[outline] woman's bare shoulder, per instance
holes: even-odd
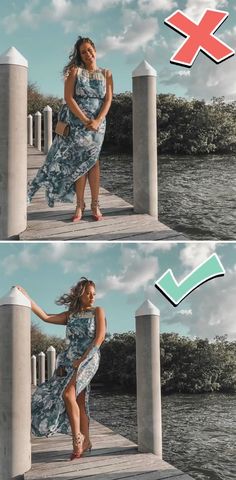
[[[95,309],[95,313],[98,314],[105,315],[105,311],[103,307],[99,306],[96,306]]]

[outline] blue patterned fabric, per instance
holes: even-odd
[[[68,202],[73,202],[75,191],[75,181],[80,177],[87,173],[95,164],[98,159],[104,138],[106,123],[105,118],[100,125],[98,131],[94,131],[86,129],[82,122],[70,110],[66,103],[64,104],[59,112],[58,119],[69,123],[70,127],[70,133],[68,137],[62,137],[56,134],[52,144],[48,153],[44,164],[38,171],[36,176],[29,185],[28,192],[28,202],[30,203],[34,195],[41,186],[45,187],[46,193],[46,199],[49,206],[53,207],[55,201]],[[75,85],[75,90],[74,97],[79,106],[86,115],[91,119],[96,118],[101,109],[106,92],[106,79],[101,68],[91,74],[85,69],[79,68]]]
[[[66,338],[67,348],[57,356],[57,367],[64,366],[66,370],[66,377],[61,377],[57,376],[56,371],[50,380],[38,386],[32,397],[32,433],[37,436],[49,436],[58,433],[71,433],[69,422],[65,407],[64,401],[62,396],[65,388],[71,379],[75,371],[72,365],[73,361],[79,358],[87,349],[95,337],[96,331],[95,309],[78,314],[69,316],[66,331]],[[90,383],[98,368],[100,359],[100,349],[94,346],[77,369],[76,376],[76,393],[77,397],[85,388],[85,402],[86,412],[89,418],[89,399]]]

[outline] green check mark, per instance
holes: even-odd
[[[214,253],[205,261],[197,267],[180,282],[178,283],[175,278],[171,269],[169,269],[156,281],[155,286],[175,307],[188,295],[195,289],[204,283],[214,278],[225,275],[225,271],[216,253]]]

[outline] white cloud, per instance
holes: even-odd
[[[39,4],[39,0],[31,0],[31,2],[27,2],[20,12],[17,14],[13,13],[3,18],[1,21],[2,24],[5,29],[6,33],[10,34],[15,31],[20,27],[18,26],[25,25],[30,26],[34,29],[39,19],[37,14],[33,11],[38,4]]]
[[[63,258],[70,250],[70,244],[68,244],[64,242],[54,242],[50,243],[47,243],[43,248],[41,252],[41,256],[43,257],[45,256],[49,261],[56,262]]]
[[[179,314],[187,316],[191,316],[192,314],[192,310],[190,309],[183,309],[179,311]]]
[[[127,4],[132,3],[133,0],[95,0],[97,1],[91,0],[87,0],[87,7],[94,12],[98,12],[114,7],[118,5],[122,5],[120,6]]]
[[[144,51],[147,46],[149,42],[153,42],[158,31],[158,23],[157,19],[153,17],[143,18],[136,12],[129,10],[124,12],[124,22],[125,24],[122,32],[118,35],[111,35],[107,36],[99,46],[99,56],[101,57],[105,55],[109,51],[121,50],[125,55],[133,53],[142,50]]]
[[[26,4],[19,13],[13,13],[3,18],[0,23],[2,24],[7,34],[9,34],[22,27],[25,27],[34,29],[39,27],[40,23],[51,22],[60,22],[65,33],[70,33],[73,31],[78,31],[78,25],[81,31],[84,31],[84,13],[86,13],[85,4],[78,5],[70,0],[52,0],[45,5],[41,5],[42,2],[38,0],[32,0]],[[79,21],[81,24],[81,28],[78,24]],[[85,24],[88,28],[88,23]]]
[[[177,245],[172,242],[153,242],[151,243],[141,243],[137,244],[137,249],[142,252],[146,254],[149,254],[154,252],[163,251],[170,251]]]
[[[65,17],[66,14],[70,12],[72,5],[71,0],[52,0],[52,9],[53,15],[55,19],[61,19]]]
[[[188,268],[195,268],[198,266],[216,251],[217,244],[214,242],[194,243],[190,242],[192,243],[187,243],[180,252],[180,259],[183,265],[184,266]]]
[[[138,0],[138,6],[141,12],[147,14],[152,14],[156,12],[157,11],[167,11],[173,9],[178,6],[176,2],[173,0]]]
[[[12,254],[10,254],[2,260],[1,264],[3,268],[6,275],[10,275],[16,271],[19,267],[16,257],[16,255]]]
[[[198,0],[196,3],[196,0],[187,0],[185,10],[184,10],[186,14],[196,21],[199,21],[205,9],[220,9],[224,8],[228,6],[228,1],[226,0]]]
[[[39,258],[39,257],[31,252],[29,248],[25,247],[24,249],[19,252],[19,254],[11,254],[7,256],[2,260],[1,264],[3,268],[6,275],[10,275],[21,268],[22,267],[26,267],[32,270],[36,269],[38,264]]]
[[[99,285],[97,298],[101,298],[109,291],[120,291],[129,294],[133,294],[143,288],[145,289],[150,281],[154,283],[158,270],[158,258],[153,256],[146,257],[140,256],[135,248],[135,250],[130,248],[124,247],[121,256],[121,268],[120,273],[112,274],[107,275],[104,281]]]
[[[164,321],[170,324],[180,323],[188,329],[189,335],[194,336],[212,339],[217,335],[222,335],[227,334],[230,340],[236,340],[236,272],[227,272],[225,276],[213,280],[202,286],[194,292],[188,297],[188,301],[191,305],[192,315],[183,314],[181,310],[176,313],[172,318]]]

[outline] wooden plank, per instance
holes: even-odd
[[[134,214],[132,205],[119,197],[109,192],[105,189],[101,187],[100,194],[100,203],[105,218],[100,222],[94,222],[89,211],[90,203],[90,194],[88,186],[85,192],[85,201],[87,206],[87,210],[84,218],[79,222],[74,224],[70,221],[75,207],[71,204],[65,203],[66,204],[57,203],[53,209],[47,206],[43,191],[39,191],[35,196],[32,203],[28,209],[28,229],[20,235],[20,240],[81,240],[85,241],[90,240],[104,240],[108,241],[117,240],[124,241],[135,240],[186,240],[185,236],[173,230],[147,214]],[[45,157],[42,153],[38,151],[33,147],[28,147],[28,178],[32,179],[43,162]]]
[[[91,422],[91,436],[93,443],[93,449],[91,453],[86,454],[79,459],[72,462],[68,461],[71,450],[71,437],[63,435],[58,435],[48,438],[34,438],[33,443],[33,453],[32,457],[33,461],[32,469],[25,474],[25,480],[40,480],[44,479],[51,480],[55,479],[66,480],[86,479],[101,480],[117,480],[121,479],[134,480],[155,480],[171,478],[173,480],[192,480],[190,476],[182,472],[166,462],[149,453],[139,453],[135,443],[93,420]]]

